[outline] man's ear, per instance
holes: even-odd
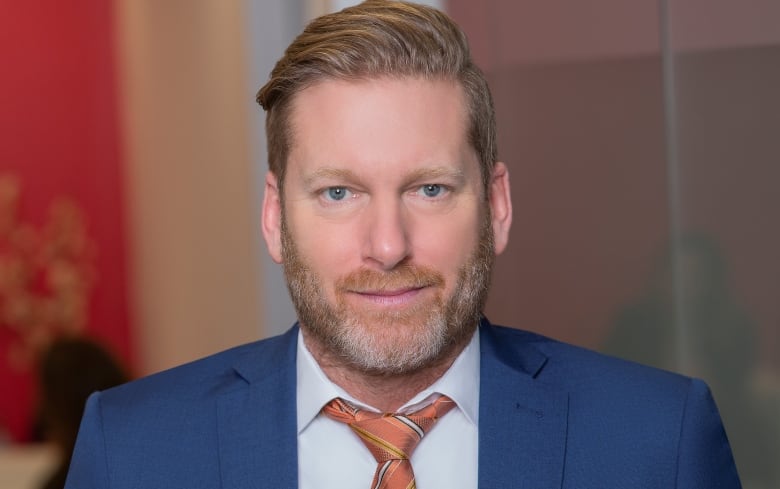
[[[508,242],[512,219],[512,206],[509,177],[509,173],[506,165],[502,162],[496,162],[494,166],[488,190],[489,203],[491,210],[492,225],[494,237],[495,251],[497,255],[504,251]]]
[[[268,171],[266,178],[264,196],[262,210],[262,229],[264,238],[271,258],[277,263],[282,263],[281,242],[282,203],[278,183],[278,179],[274,173]]]

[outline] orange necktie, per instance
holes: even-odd
[[[411,414],[379,413],[361,410],[345,400],[337,398],[329,402],[321,411],[328,417],[347,424],[360,438],[379,463],[370,489],[412,489],[416,488],[414,476],[409,458],[417,445],[438,419],[454,407],[455,403],[449,397],[441,396],[431,404]]]

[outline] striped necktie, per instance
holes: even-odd
[[[348,424],[374,456],[378,464],[371,489],[412,489],[416,488],[414,476],[409,458],[417,445],[438,419],[451,410],[456,404],[447,396],[441,396],[431,404],[410,414],[378,413],[362,410],[342,399],[336,398],[323,407],[322,412],[330,418]]]

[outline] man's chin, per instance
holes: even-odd
[[[449,340],[445,325],[440,321],[399,321],[384,317],[382,320],[353,324],[351,328],[332,338],[332,347],[341,353],[342,358],[348,362],[350,366],[366,374],[381,375],[405,375],[435,365],[445,355]]]

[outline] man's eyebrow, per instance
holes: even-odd
[[[423,168],[417,169],[409,173],[407,179],[412,182],[429,180],[433,183],[437,183],[434,181],[441,178],[447,178],[456,180],[459,182],[465,181],[465,175],[462,169],[445,166],[438,166],[440,167]]]
[[[460,183],[465,180],[465,173],[460,169],[447,166],[438,166],[415,169],[407,174],[405,180],[409,182],[430,181],[434,184],[436,180],[443,178],[453,179]],[[358,180],[358,175],[353,171],[349,169],[326,167],[315,169],[303,177],[304,185],[309,186],[313,186],[318,180],[325,179],[346,180],[353,181]]]
[[[353,180],[357,178],[356,174],[351,170],[345,169],[325,167],[323,168],[319,168],[305,175],[303,179],[306,186],[312,186],[317,180],[324,179]]]

